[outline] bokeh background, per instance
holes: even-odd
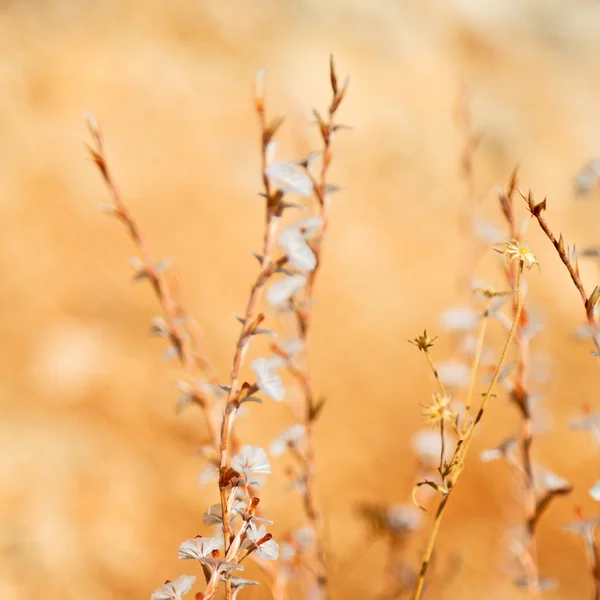
[[[352,86],[340,115],[354,130],[337,137],[332,180],[346,188],[335,198],[325,260],[318,287],[312,360],[317,388],[329,400],[318,426],[318,473],[336,598],[377,597],[385,558],[384,543],[372,542],[356,508],[359,503],[407,503],[417,473],[410,439],[423,425],[419,413],[434,387],[422,356],[405,342],[426,327],[442,337],[435,355],[448,360],[454,343],[438,321],[442,309],[469,301],[455,283],[469,247],[457,226],[467,192],[458,167],[466,135],[455,119],[461,91],[467,89],[473,128],[483,136],[474,161],[475,192],[488,216],[497,216],[494,188],[503,186],[516,162],[521,165],[521,185],[549,198],[548,221],[581,247],[600,242],[598,201],[575,199],[572,177],[584,163],[600,154],[600,6],[595,1],[439,0],[416,1],[310,0],[201,2],[1,0],[0,19],[0,595],[3,600],[142,599],[165,580],[193,569],[176,561],[178,543],[202,531],[201,512],[217,499],[216,488],[197,484],[203,463],[197,452],[205,433],[197,410],[175,415],[177,364],[162,362],[163,343],[147,334],[148,323],[159,310],[146,284],[133,284],[127,258],[136,254],[121,227],[96,209],[108,196],[85,151],[84,110],[92,110],[104,127],[112,168],[157,257],[170,257],[183,282],[187,303],[204,330],[214,361],[226,378],[238,327],[231,313],[242,312],[256,265],[249,251],[259,249],[262,222],[257,125],[251,99],[254,72],[263,66],[268,72],[268,110],[288,116],[280,136],[279,157],[294,159],[319,145],[310,110],[328,102],[328,55],[334,52],[340,74],[350,73]],[[576,484],[572,496],[555,502],[543,521],[539,535],[541,572],[561,583],[547,598],[589,598],[591,585],[581,540],[561,530],[580,505],[590,517],[599,511],[586,492],[598,477],[599,455],[589,438],[566,427],[584,403],[597,407],[599,374],[588,344],[574,341],[573,332],[583,314],[578,295],[548,243],[531,224],[528,237],[542,264],[529,275],[530,300],[547,327],[533,346],[552,374],[535,388],[543,392],[548,430],[535,444],[535,459]],[[508,564],[506,534],[522,517],[506,465],[481,463],[476,455],[515,429],[518,415],[501,394],[491,407],[441,530],[429,598],[519,598]],[[302,523],[299,500],[284,489],[285,459],[278,459],[261,503],[279,534]],[[267,402],[239,424],[245,442],[263,445],[291,421],[286,407]],[[430,523],[411,542],[406,559],[415,565]],[[596,285],[597,266],[582,264],[586,285]],[[268,597],[265,587],[247,591],[248,598]],[[497,326],[491,337],[498,346],[501,332]]]

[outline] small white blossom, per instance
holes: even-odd
[[[456,388],[466,387],[469,385],[471,373],[469,367],[463,363],[454,361],[438,364],[438,375],[443,384],[449,387]]]
[[[506,240],[506,235],[499,227],[490,221],[482,220],[477,220],[474,224],[473,236],[486,243],[492,245],[498,244]]]
[[[178,549],[178,558],[182,560],[185,559],[194,559],[199,560],[211,555],[213,551],[219,549],[222,545],[222,540],[215,538],[206,538],[198,535],[196,538],[190,539],[183,542]]]
[[[285,388],[281,378],[265,358],[257,358],[251,365],[252,370],[254,371],[257,377],[257,384],[260,391],[274,400],[278,402],[283,400],[285,393]]]
[[[590,519],[586,520],[580,519],[576,521],[563,527],[564,531],[571,531],[581,535],[588,540],[593,541],[596,529],[600,524],[600,519]]]
[[[299,291],[303,288],[307,280],[306,276],[298,274],[298,275],[287,276],[273,283],[267,291],[267,301],[273,306],[279,306],[289,300]]]
[[[468,331],[477,327],[481,319],[480,313],[469,307],[457,307],[444,310],[440,318],[442,327],[450,331]]]
[[[302,424],[295,424],[287,429],[277,438],[271,443],[270,451],[273,456],[280,456],[287,450],[291,448],[295,448],[305,440],[306,436],[306,427]]]
[[[542,478],[542,482],[545,488],[549,491],[556,491],[568,489],[572,486],[570,484],[568,481],[552,472],[548,471],[544,471]]]
[[[592,430],[600,426],[600,412],[594,412],[592,413],[586,414],[574,418],[569,421],[569,428],[577,430]]]
[[[420,462],[424,465],[433,467],[439,465],[441,450],[441,443],[440,432],[432,429],[423,429],[415,434],[412,438],[411,445],[413,450]],[[449,459],[454,446],[454,441],[447,434],[445,448],[445,459]]]
[[[219,573],[236,570],[244,570],[243,566],[228,562],[211,556],[212,557],[205,557],[200,559],[201,563],[211,567],[211,568]]]
[[[312,193],[313,189],[312,181],[303,171],[293,164],[281,161],[272,161],[266,169],[266,173],[271,180],[280,190],[290,193],[297,193],[308,198]]]
[[[219,504],[214,504],[205,511],[203,515],[203,523],[208,526],[221,524],[223,519],[222,514],[222,506]],[[235,500],[231,509],[231,521],[241,512],[242,512],[245,506],[244,502],[237,500]]]
[[[301,549],[305,549],[309,547],[313,544],[314,538],[314,531],[311,527],[307,526],[298,529],[293,532],[293,537],[296,542]]]
[[[392,531],[403,534],[417,530],[421,527],[423,520],[423,514],[421,510],[414,506],[405,504],[406,505],[394,505],[388,508],[386,512],[386,518],[387,524]]]
[[[600,185],[600,160],[595,159],[589,162],[576,176],[574,182],[576,192],[580,196],[584,196],[590,193],[592,190]]]
[[[301,340],[297,339],[288,342],[284,344],[279,344],[279,349],[287,356],[283,356],[279,354],[274,354],[267,359],[270,366],[275,369],[282,368],[289,364],[292,359],[303,349],[303,345]]]
[[[311,271],[315,269],[316,265],[316,256],[302,235],[298,230],[288,228],[283,231],[279,238],[279,244],[286,255],[291,265],[302,271]]]
[[[259,585],[259,582],[253,580],[249,580],[237,577],[231,577],[230,582],[233,589],[238,590],[244,587],[249,586],[254,586]]]
[[[279,546],[272,538],[259,545],[255,553],[258,557],[264,560],[276,560],[279,556]],[[253,543],[258,543],[267,533],[265,527],[256,528],[253,522],[251,522],[247,531],[248,539]]]
[[[196,579],[196,576],[189,576],[183,575],[172,581],[166,583],[153,592],[151,596],[151,600],[181,600],[181,597],[189,592]]]
[[[309,239],[315,235],[323,225],[324,221],[320,216],[315,215],[313,216],[305,217],[296,221],[286,229],[293,229],[299,232],[304,239]]]
[[[504,457],[504,452],[499,448],[495,448],[491,449],[483,450],[480,454],[480,460],[483,462],[490,462]]]
[[[232,460],[232,468],[239,473],[244,475],[247,481],[250,481],[252,473],[267,474],[271,473],[270,465],[266,453],[262,448],[246,445],[241,450]]]
[[[213,482],[217,480],[219,475],[219,471],[217,467],[211,462],[205,465],[201,472],[199,476],[199,481],[200,485],[204,485]]]
[[[589,493],[592,498],[597,501],[600,501],[600,481],[599,481],[590,489]]]

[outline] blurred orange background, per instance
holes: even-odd
[[[420,406],[434,390],[423,356],[405,342],[426,328],[441,337],[434,356],[449,359],[452,337],[441,329],[438,316],[444,308],[469,301],[455,285],[469,243],[459,235],[459,214],[467,193],[458,167],[465,137],[455,118],[462,89],[468,89],[473,127],[483,138],[474,160],[476,193],[486,214],[498,216],[494,188],[505,184],[515,163],[521,164],[521,185],[548,199],[548,222],[582,247],[600,242],[598,201],[575,200],[572,177],[584,163],[600,154],[600,6],[594,1],[423,1],[312,0],[201,2],[0,1],[0,325],[2,353],[0,363],[0,599],[115,600],[146,597],[165,580],[195,569],[176,560],[178,543],[203,531],[202,512],[218,498],[216,486],[199,487],[197,479],[203,463],[197,452],[205,433],[198,410],[175,415],[177,364],[161,361],[164,344],[146,333],[151,318],[160,312],[147,284],[131,284],[133,247],[120,225],[96,210],[108,195],[85,150],[84,109],[93,111],[104,128],[109,159],[126,199],[158,257],[170,257],[183,283],[187,304],[203,328],[212,357],[226,380],[239,326],[231,314],[242,312],[257,265],[249,252],[260,249],[262,216],[258,126],[251,102],[256,69],[266,68],[269,114],[286,114],[277,155],[290,161],[319,146],[311,109],[324,109],[329,99],[328,56],[334,52],[340,75],[351,74],[351,87],[339,117],[354,128],[336,137],[331,180],[345,187],[334,199],[323,269],[318,282],[312,362],[317,389],[329,399],[318,425],[318,475],[336,598],[378,597],[385,553],[383,542],[371,544],[356,507],[362,502],[407,503],[417,475],[410,437],[422,427]],[[541,573],[561,583],[547,598],[587,598],[592,589],[582,541],[560,528],[573,519],[575,505],[594,517],[598,510],[586,492],[598,477],[598,452],[589,437],[566,426],[584,403],[598,406],[598,371],[587,343],[575,342],[572,333],[584,316],[579,296],[547,240],[530,224],[528,238],[542,266],[528,275],[531,304],[543,314],[547,329],[534,342],[535,353],[551,361],[551,380],[539,386],[552,428],[535,442],[535,460],[576,484],[572,496],[556,500],[543,519],[539,536]],[[481,464],[476,455],[515,430],[519,417],[502,393],[491,406],[443,523],[427,598],[508,599],[527,595],[513,587],[507,567],[506,533],[524,518],[506,464]],[[277,459],[261,504],[277,535],[302,523],[301,502],[284,488],[285,459]],[[264,446],[291,421],[286,407],[267,401],[239,422],[242,441]],[[408,561],[417,565],[430,524],[429,520],[408,548]],[[590,291],[597,282],[596,265],[585,262],[581,272]],[[249,598],[269,597],[265,586],[241,592]],[[455,576],[446,575],[455,560],[461,565]],[[495,348],[503,340],[496,325]]]

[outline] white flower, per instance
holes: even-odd
[[[151,600],[181,600],[181,597],[189,592],[196,579],[196,576],[189,576],[183,575],[173,581],[165,583],[165,584],[153,592],[151,596]]]
[[[279,238],[279,244],[288,258],[291,265],[302,271],[311,271],[315,269],[316,265],[316,257],[312,250],[302,235],[298,230],[287,228],[281,234]]]
[[[314,215],[297,220],[286,229],[293,229],[299,232],[304,239],[309,239],[315,235],[323,225],[324,221],[320,216]]]
[[[592,498],[597,501],[600,501],[600,481],[599,481],[590,489],[589,493]]]
[[[203,523],[208,526],[215,525],[222,523],[222,506],[219,504],[214,504],[205,511],[203,515]],[[242,512],[245,506],[244,502],[237,500],[235,500],[231,509],[231,521],[241,512]]]
[[[232,460],[232,468],[239,473],[244,475],[247,481],[249,481],[253,473],[266,474],[271,474],[270,465],[266,453],[262,448],[246,445],[241,450]]]
[[[202,485],[216,481],[218,479],[219,471],[217,467],[211,462],[205,465],[201,472],[199,476],[199,483]]]
[[[476,328],[481,318],[481,314],[469,307],[457,307],[444,310],[440,318],[441,324],[445,329],[452,331],[466,331]]]
[[[584,197],[586,195],[600,184],[600,160],[595,159],[589,162],[576,176],[574,182],[577,194]]]
[[[474,230],[473,235],[485,243],[492,245],[496,245],[506,240],[506,236],[502,230],[497,227],[494,223],[484,220],[477,220],[474,224]]]
[[[438,375],[443,384],[449,387],[458,388],[468,386],[470,381],[470,370],[468,366],[463,363],[454,361],[438,364]]]
[[[504,452],[499,448],[495,448],[491,449],[483,450],[480,454],[480,460],[483,462],[490,462],[504,457]]]
[[[295,424],[286,429],[280,436],[273,441],[270,447],[270,453],[274,456],[280,456],[287,450],[291,448],[295,448],[306,438],[306,427],[302,424]]]
[[[270,366],[275,369],[282,368],[289,364],[294,357],[302,350],[303,346],[302,341],[298,339],[287,342],[287,343],[278,345],[279,352],[270,356],[267,360]]]
[[[421,463],[426,466],[435,467],[439,465],[441,450],[441,439],[439,431],[430,429],[423,429],[415,434],[412,438],[411,444],[414,452]],[[445,459],[449,459],[454,447],[454,440],[447,434],[445,448]]]
[[[273,306],[279,306],[292,298],[305,284],[307,279],[305,275],[297,275],[287,276],[273,283],[267,291],[267,301]]]
[[[406,533],[414,531],[421,527],[423,520],[423,514],[421,510],[412,505],[404,504],[406,505],[395,505],[388,508],[386,512],[386,517],[387,525],[396,533]]]
[[[549,491],[557,491],[570,489],[571,485],[568,481],[561,477],[550,471],[544,471],[542,477],[542,482],[545,488]]]
[[[258,545],[255,555],[264,560],[276,560],[279,556],[279,546],[272,538]],[[257,529],[253,522],[251,522],[247,531],[248,538],[252,543],[257,544],[261,539],[267,535],[264,525]]]
[[[593,412],[571,419],[569,422],[569,427],[572,429],[581,430],[594,429],[600,426],[600,412]]]
[[[296,542],[301,549],[305,549],[309,547],[313,544],[314,538],[314,530],[308,526],[300,528],[293,532],[293,537]]]
[[[236,577],[231,577],[230,580],[232,588],[237,589],[242,589],[242,587],[259,585],[259,582]]]
[[[583,520],[581,519],[563,527],[564,530],[569,531],[580,534],[589,540],[593,540],[595,532],[597,528],[600,524],[600,519],[593,519]]]
[[[215,538],[205,538],[201,536],[197,536],[196,538],[190,539],[183,542],[178,549],[178,559],[194,559],[199,560],[211,555],[213,551],[219,549],[222,545],[222,540]]]
[[[285,393],[285,389],[281,378],[265,358],[257,358],[251,365],[252,370],[254,371],[257,377],[257,383],[259,390],[269,397],[278,402],[283,400]]]
[[[200,559],[199,559],[201,563],[210,566],[214,570],[220,573],[227,571],[236,570],[244,570],[243,566],[221,560],[222,559],[211,557],[205,557]]]
[[[505,458],[509,455],[514,452],[517,446],[517,437],[511,436],[502,441],[496,448],[483,450],[480,455],[481,462],[490,462],[501,458]]]
[[[266,169],[266,173],[271,180],[280,190],[290,193],[297,193],[308,198],[312,193],[313,187],[311,179],[301,170],[295,165],[281,161],[273,161]]]

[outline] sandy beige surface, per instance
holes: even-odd
[[[437,1],[419,2],[363,1],[100,2],[0,0],[0,541],[0,597],[4,600],[120,600],[145,597],[166,579],[188,571],[176,559],[179,542],[201,531],[201,514],[218,493],[196,483],[203,464],[196,452],[206,431],[196,410],[175,416],[177,364],[161,362],[162,343],[146,333],[157,306],[146,284],[130,284],[132,246],[120,227],[95,209],[108,196],[85,152],[83,110],[92,110],[104,126],[113,169],[157,256],[170,258],[182,279],[188,303],[203,329],[217,367],[227,375],[238,327],[231,314],[242,311],[256,265],[249,252],[259,247],[261,219],[258,129],[250,97],[255,70],[266,67],[271,111],[288,115],[278,148],[282,158],[293,159],[318,145],[316,131],[307,127],[313,107],[324,107],[328,97],[327,59],[333,51],[341,73],[351,74],[351,88],[341,116],[354,130],[338,138],[332,179],[346,188],[335,200],[315,315],[313,362],[316,384],[329,401],[318,428],[318,468],[336,598],[376,597],[368,582],[381,574],[384,546],[362,544],[366,530],[354,508],[362,501],[408,502],[416,470],[409,439],[421,427],[419,403],[428,400],[432,384],[421,356],[405,342],[426,327],[442,336],[437,356],[446,357],[451,343],[438,324],[441,309],[464,301],[456,290],[456,275],[466,247],[458,234],[458,213],[466,193],[457,168],[463,139],[454,119],[461,81],[470,88],[473,124],[484,137],[475,161],[477,196],[487,197],[485,212],[494,215],[494,186],[503,185],[516,161],[520,163],[522,184],[549,198],[548,220],[582,246],[600,242],[599,203],[575,201],[571,178],[586,161],[600,154],[600,9],[595,2]],[[584,403],[597,404],[598,371],[585,345],[574,343],[571,332],[583,316],[578,296],[548,244],[531,225],[530,240],[543,266],[530,274],[530,297],[548,327],[535,343],[536,353],[552,362],[551,379],[542,385],[551,429],[536,443],[535,458],[577,485],[571,497],[555,502],[539,531],[541,571],[562,585],[547,598],[587,598],[591,589],[581,542],[560,529],[579,504],[592,516],[597,509],[586,492],[598,475],[598,452],[587,437],[568,430],[566,422]],[[518,599],[507,571],[505,532],[522,518],[505,465],[481,465],[475,455],[514,429],[517,416],[503,396],[492,407],[441,530],[436,571],[427,598]],[[262,503],[279,533],[302,522],[298,500],[280,488],[285,460],[277,460]],[[247,443],[265,443],[290,421],[285,407],[265,402],[239,426]],[[595,266],[583,265],[585,283],[595,286]],[[413,563],[425,540],[420,533],[411,546]],[[443,575],[455,559],[462,565],[457,576]],[[245,597],[266,598],[266,588],[248,591]]]

